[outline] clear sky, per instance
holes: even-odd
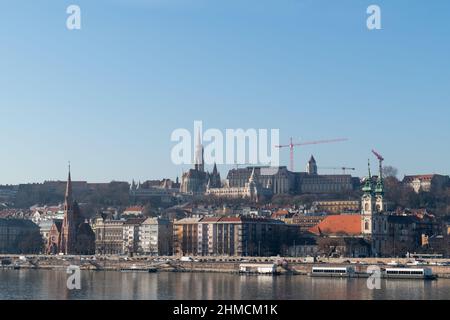
[[[358,168],[357,174],[365,175],[367,159],[373,147],[385,156],[387,164],[396,166],[401,174],[450,173],[450,1],[446,0],[341,0],[90,0],[17,0],[0,2],[0,131],[1,137],[0,184],[65,179],[68,159],[72,164],[73,179],[93,181],[174,178],[186,167],[172,165],[170,133],[177,128],[192,129],[194,120],[202,120],[205,128],[278,128],[283,143],[292,135],[297,141],[346,137],[349,142],[305,147],[296,151],[296,169],[303,169],[310,155],[314,154],[319,166],[348,166]],[[375,2],[382,10],[382,30],[369,31],[366,26],[366,8]],[[82,30],[70,31],[66,28],[66,7],[74,3],[81,7]],[[288,164],[288,151],[284,150],[281,159],[283,164]],[[221,167],[223,177],[227,168]]]

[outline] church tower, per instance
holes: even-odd
[[[77,222],[78,219],[76,209],[76,205],[73,200],[71,175],[70,168],[70,163],[69,165],[69,169],[64,202],[64,217],[61,229],[61,234],[59,248],[60,253],[68,254],[72,254],[75,249]]]
[[[210,175],[210,187],[213,188],[220,188],[221,186],[221,181],[220,174],[218,171],[216,163],[214,163],[214,165],[212,173]]]
[[[387,206],[384,197],[384,184],[382,174],[382,162],[380,159],[379,164],[379,174],[376,185],[375,190],[375,208],[377,213],[385,212],[387,210]]]
[[[307,169],[307,173],[310,175],[316,175],[318,174],[317,165],[316,161],[312,155],[309,161],[308,160]]]
[[[197,141],[195,155],[195,170],[202,172],[204,172],[204,149],[202,144],[201,141],[200,132],[197,137]]]
[[[372,179],[370,168],[370,160],[368,166],[368,171],[369,175],[366,179],[364,185],[362,189],[363,193],[361,201],[361,219],[362,227],[361,229],[364,236],[370,236],[372,233],[373,215],[375,211],[375,199],[373,190]]]

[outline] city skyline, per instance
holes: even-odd
[[[356,167],[355,176],[367,175],[367,158],[373,159],[371,148],[380,151],[386,159],[385,164],[398,167],[400,179],[406,174],[450,173],[448,162],[450,153],[442,142],[450,139],[449,108],[450,45],[446,39],[450,25],[445,13],[450,11],[450,3],[411,4],[407,1],[376,1],[382,11],[383,30],[370,31],[365,27],[366,9],[372,1],[329,3],[325,1],[249,2],[230,1],[222,3],[166,1],[77,1],[82,13],[82,30],[70,31],[65,28],[67,1],[31,3],[18,1],[2,9],[0,23],[1,75],[0,116],[4,119],[0,131],[3,137],[0,161],[0,184],[13,184],[65,179],[67,162],[72,161],[74,179],[99,182],[175,178],[191,166],[176,166],[170,162],[170,152],[175,143],[170,141],[170,134],[179,127],[193,131],[194,120],[202,120],[205,128],[232,129],[280,129],[280,143],[287,143],[290,137],[303,141],[344,137],[350,140],[343,143],[301,147],[295,154],[296,171],[304,171],[309,156],[314,155],[320,167]],[[280,154],[280,165],[289,166],[289,152],[283,149]],[[223,179],[230,166],[219,166]]]

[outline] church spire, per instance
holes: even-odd
[[[70,208],[72,204],[72,185],[71,176],[71,172],[70,161],[68,164],[68,177],[66,186],[65,199],[65,204],[67,208]]]
[[[379,164],[379,175],[377,181],[376,187],[375,189],[375,193],[380,194],[384,194],[384,185],[382,173],[382,162],[380,159]]]
[[[203,146],[201,142],[201,138],[200,133],[198,133],[197,138],[196,150],[195,155],[195,169],[199,171],[204,172],[204,151]]]
[[[367,177],[364,185],[362,189],[363,192],[368,193],[372,193],[373,189],[372,188],[372,180],[370,164],[370,158],[368,161],[368,177]]]

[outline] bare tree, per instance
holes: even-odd
[[[392,166],[384,166],[382,172],[384,177],[397,177],[398,171],[398,169]]]

